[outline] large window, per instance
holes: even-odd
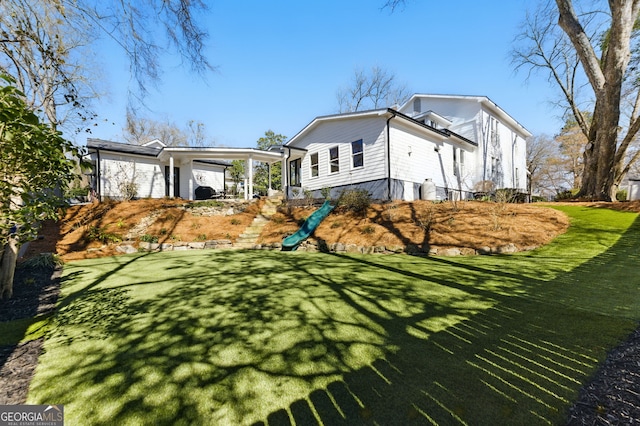
[[[337,145],[336,147],[330,148],[329,152],[330,168],[330,173],[338,173],[339,171],[339,151]]]
[[[289,169],[290,177],[290,186],[301,186],[301,177],[300,175],[301,161],[300,159],[296,159],[291,161],[290,160],[289,166],[290,164],[290,171]]]
[[[316,177],[319,175],[318,154],[319,153],[312,153],[310,157],[310,171],[311,177]]]
[[[364,162],[363,143],[362,139],[360,139],[351,143],[352,156],[352,160],[353,168],[362,167],[364,166]]]

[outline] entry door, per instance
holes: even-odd
[[[180,183],[179,179],[180,173],[180,167],[174,167],[174,177],[173,175],[174,183],[174,192],[173,197],[180,197]],[[169,166],[165,166],[165,196],[170,196],[169,189],[170,191],[169,176]]]

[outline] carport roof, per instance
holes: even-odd
[[[159,147],[135,145],[116,142],[99,139],[90,138],[86,140],[88,150],[100,150],[138,155],[157,157],[164,162],[170,157],[196,160],[246,160],[250,159],[265,162],[276,162],[282,160],[283,156],[282,152],[265,151],[253,148],[213,147],[200,148],[190,147]],[[228,165],[222,161],[220,161],[220,164]]]

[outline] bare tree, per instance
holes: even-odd
[[[15,77],[17,84],[34,108],[41,108],[51,125],[60,125],[67,117],[60,114],[58,108],[63,105],[82,119],[91,118],[88,108],[89,99],[96,96],[100,80],[84,66],[93,55],[86,54],[87,49],[94,49],[97,40],[107,38],[116,42],[129,59],[131,73],[136,86],[129,88],[131,105],[143,100],[148,91],[161,78],[160,55],[170,51],[176,52],[195,71],[201,73],[213,69],[202,51],[207,34],[198,27],[195,16],[207,8],[202,0],[109,0],[97,2],[92,0],[3,0],[0,4],[0,70]]]
[[[514,49],[514,62],[517,67],[527,67],[531,70],[540,69],[548,73],[549,77],[561,90],[565,107],[570,111],[587,141],[584,152],[584,167],[579,195],[602,200],[615,200],[618,188],[624,176],[640,154],[627,155],[629,147],[636,138],[640,127],[640,92],[637,85],[636,62],[632,62],[632,52],[637,51],[637,21],[640,10],[640,0],[625,0],[589,3],[591,9],[577,12],[571,0],[556,0],[554,4],[548,3],[536,14],[527,16],[522,34],[517,39],[521,44]],[[585,115],[584,95],[592,106],[591,121]],[[625,99],[629,99],[631,107],[625,121],[624,109]],[[589,92],[580,97],[580,89]]]
[[[27,103],[32,110],[42,110],[45,117],[51,125],[55,127],[69,119],[72,110],[78,113],[73,116],[88,118],[89,114],[84,107],[89,99],[96,95],[89,83],[91,74],[86,46],[96,39],[85,25],[79,25],[72,29],[60,25],[61,20],[68,19],[83,23],[83,19],[73,16],[73,10],[65,16],[65,11],[61,8],[50,6],[46,0],[12,0],[0,2],[0,71],[14,77],[18,89],[25,94]],[[85,59],[79,60],[81,54]]]
[[[411,95],[404,84],[399,84],[394,74],[382,68],[375,66],[368,73],[360,69],[356,69],[352,81],[348,87],[338,90],[337,95],[339,112],[350,112],[387,107],[405,102]]]
[[[202,147],[215,145],[215,142],[207,134],[204,123],[189,120],[184,128],[179,126],[168,119],[163,121],[141,117],[129,108],[126,117],[126,123],[123,136],[124,140],[129,143],[142,145],[155,139],[159,140],[167,146],[193,146]]]

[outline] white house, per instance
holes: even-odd
[[[124,197],[145,198],[179,197],[191,200],[195,199],[195,190],[200,186],[207,186],[219,192],[225,191],[226,187],[231,184],[226,177],[226,171],[230,164],[229,160],[245,160],[247,172],[244,198],[249,198],[253,191],[253,161],[261,161],[271,163],[281,161],[283,154],[248,148],[230,148],[218,147],[202,148],[180,147],[167,147],[158,139],[143,145],[134,145],[89,138],[87,142],[88,154],[93,167],[92,186],[101,199],[110,198],[119,199]]]
[[[288,197],[294,198],[302,196],[303,191],[310,191],[319,197],[321,189],[330,188],[334,197],[347,188],[361,188],[369,191],[374,199],[398,199],[410,201],[418,198],[435,199],[468,198],[475,192],[509,187],[525,194],[527,181],[526,160],[526,139],[532,134],[486,96],[459,96],[415,94],[407,103],[396,109],[390,108],[317,117],[283,146],[287,172],[283,177]]]

